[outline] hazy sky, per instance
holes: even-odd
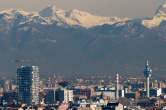
[[[164,0],[0,0],[0,10],[12,8],[21,8],[25,10],[26,11],[38,11],[48,6],[49,5],[55,5],[59,8],[67,10],[74,9],[79,9],[81,10],[90,12],[97,15],[107,16],[111,16],[130,17],[135,17],[133,18],[140,17],[148,17],[153,15],[155,11],[159,6],[160,4],[164,2]]]

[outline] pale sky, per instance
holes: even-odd
[[[153,15],[155,11],[164,1],[165,0],[0,0],[0,10],[13,8],[16,9],[20,8],[26,11],[38,11],[43,9],[50,5],[56,5],[56,7],[67,10],[76,9],[87,11],[94,14],[104,16],[111,16],[128,17],[137,18],[148,17],[153,16]]]

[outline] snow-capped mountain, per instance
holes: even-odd
[[[76,10],[76,9],[68,11],[56,8],[56,6],[50,6],[44,9],[39,12],[27,12],[20,9],[17,10],[13,9],[8,10],[0,11],[0,25],[2,28],[4,24],[8,24],[6,31],[7,30],[14,24],[12,23],[24,24],[28,23],[45,24],[55,24],[59,26],[66,26],[64,27],[73,26],[79,26],[85,28],[91,28],[97,26],[101,26],[105,24],[110,24],[108,25],[117,24],[116,26],[120,26],[127,25],[126,22],[129,21],[135,21],[135,19],[128,18],[110,17],[97,16],[89,13],[87,12]],[[138,19],[142,21],[141,24],[146,27],[149,28],[151,28],[159,26],[161,23],[161,22],[166,20],[166,4],[162,4],[156,11],[154,16],[150,18]],[[4,31],[6,29],[0,29]]]
[[[87,12],[76,10],[65,11],[65,10],[58,9],[54,6],[47,7],[39,12],[28,12],[21,10],[16,10],[12,9],[8,10],[0,11],[0,72],[11,72],[15,71],[15,65],[13,60],[18,59],[36,59],[33,61],[39,61],[31,64],[39,65],[41,69],[41,73],[56,72],[102,72],[113,72],[117,71],[126,72],[136,72],[134,71],[142,72],[143,63],[146,58],[153,59],[154,64],[158,65],[154,71],[154,72],[159,73],[158,70],[161,72],[166,72],[165,66],[166,62],[165,56],[166,56],[166,10],[166,3],[157,10],[154,16],[150,18],[134,19],[114,17],[103,17],[94,15]]]
[[[31,25],[32,23],[39,24],[49,24],[49,21],[40,16],[37,12],[32,12],[32,13],[24,11],[21,9],[8,9],[10,10],[6,10],[0,11],[0,32],[4,33],[8,33],[8,31],[10,31],[14,26],[18,26],[30,23]]]
[[[87,12],[81,11],[74,9],[75,10],[66,11],[61,9],[57,9],[56,6],[49,6],[38,13],[39,12],[30,13],[31,12],[26,12],[22,10],[13,10],[15,9],[5,10],[0,12],[1,18],[2,16],[4,21],[5,19],[7,23],[14,22],[12,21],[19,18],[18,22],[20,23],[18,24],[22,24],[30,22],[44,24],[50,24],[57,23],[57,25],[62,26],[78,26],[86,28],[90,28],[95,26],[99,26],[105,24],[110,24],[110,25],[118,22],[122,22],[130,19],[128,18],[111,17],[107,17],[97,16],[93,15]]]
[[[57,7],[55,6],[51,6],[39,12],[40,16],[48,18],[52,18],[51,19],[56,21],[61,25],[67,24],[72,26],[75,25],[81,26],[87,28],[88,28],[101,25],[106,24],[113,24],[115,23],[125,21],[130,19],[128,18],[111,17],[107,17],[97,16],[93,15],[87,12],[76,10],[76,9],[68,11],[63,10],[55,8]]]
[[[162,22],[162,21],[166,21],[166,4],[162,4],[157,10],[155,13],[155,14],[152,18],[146,19],[142,21],[142,25],[143,25],[148,28],[151,28],[159,26]]]

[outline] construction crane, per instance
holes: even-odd
[[[15,62],[17,68],[21,65],[19,64],[27,63],[31,63],[34,62],[32,63],[37,62],[43,62],[45,60],[41,59],[16,59]]]

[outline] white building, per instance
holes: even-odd
[[[64,102],[67,103],[71,101],[73,101],[73,90],[64,90]]]
[[[94,95],[97,96],[101,96],[103,97],[101,98],[106,97],[109,99],[115,99],[116,97],[116,92],[115,88],[110,88],[112,89],[102,89],[95,91]],[[119,96],[117,97],[124,97],[124,90],[119,90],[118,94],[119,92]]]
[[[61,89],[57,89],[56,92],[56,101],[58,101],[62,103],[63,101],[63,103],[67,103],[71,101],[73,101],[73,90]]]
[[[153,88],[155,89],[151,89],[150,92],[150,96],[158,97],[159,96],[162,94],[162,89],[160,88]]]
[[[160,88],[158,89],[157,90],[157,96],[160,96],[162,93],[162,89]]]

